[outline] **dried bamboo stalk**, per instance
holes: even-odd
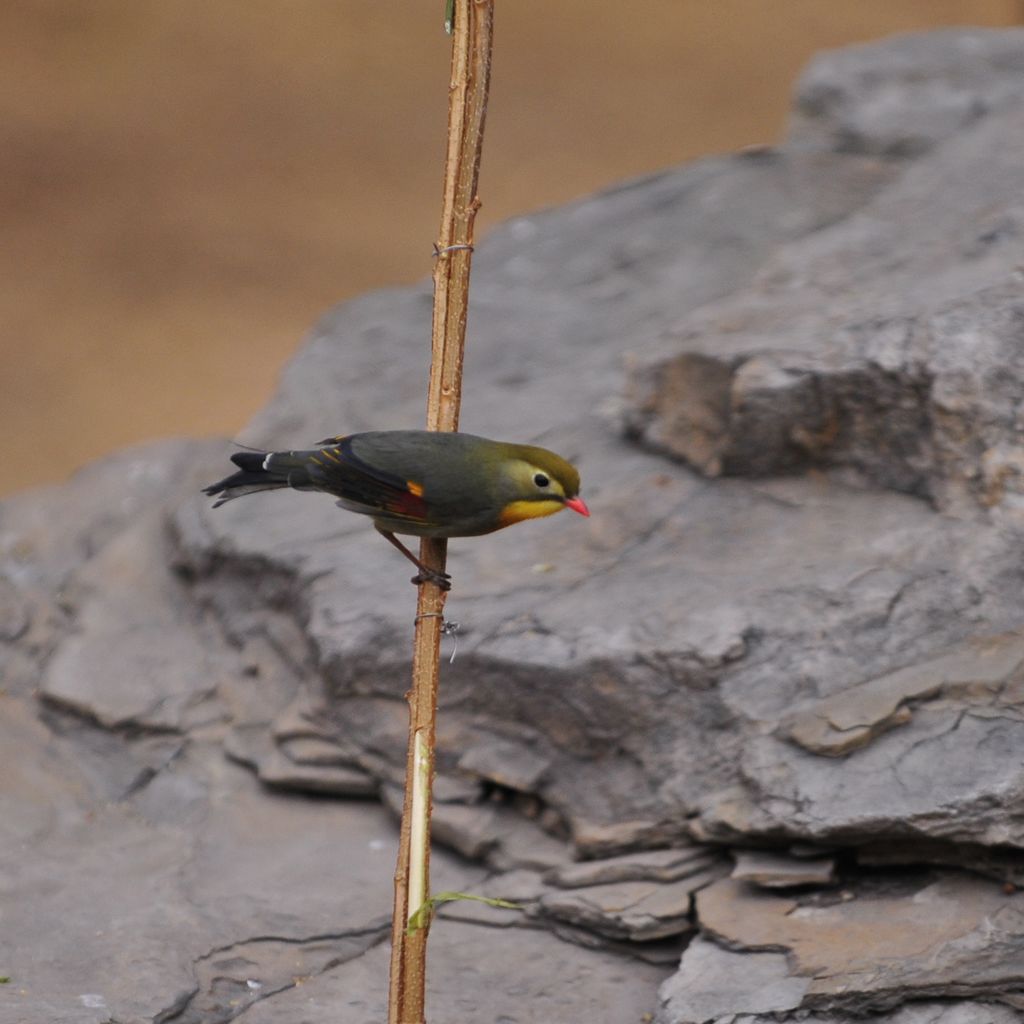
[[[477,189],[489,84],[494,0],[455,0],[450,88],[448,138],[441,223],[435,261],[432,356],[427,409],[427,430],[456,431],[460,412],[463,356],[475,217],[480,205]],[[426,945],[430,922],[409,932],[408,921],[429,897],[429,840],[440,648],[446,593],[432,582],[420,585],[415,630],[410,707],[410,733],[400,847],[396,869],[388,1023],[393,1024],[424,1024]],[[444,540],[423,539],[419,553],[423,563],[438,572],[444,572],[447,546]]]

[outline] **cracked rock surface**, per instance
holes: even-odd
[[[792,135],[780,148],[701,162],[505,226],[477,250],[462,426],[476,433],[543,444],[579,461],[591,519],[561,516],[451,547],[448,617],[460,623],[455,661],[442,667],[432,887],[515,900],[518,913],[463,901],[444,906],[431,935],[430,1018],[439,1020],[719,1022],[843,1022],[869,1015],[888,1024],[1004,1024],[1021,1018],[1024,855],[1024,565],[1020,559],[1024,486],[1024,116],[1024,32],[957,31],[899,39],[819,57],[799,87]],[[78,1023],[382,1020],[395,833],[404,765],[413,598],[406,567],[362,519],[339,512],[327,496],[275,493],[211,509],[198,488],[224,473],[226,443],[174,441],[121,453],[57,487],[0,505],[0,849],[3,855],[0,1021]],[[369,295],[325,316],[243,441],[289,448],[341,431],[420,424],[431,297],[423,286]]]

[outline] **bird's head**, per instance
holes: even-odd
[[[577,469],[565,459],[546,449],[532,446],[514,445],[502,460],[501,471],[507,500],[501,512],[501,525],[507,525],[527,519],[551,515],[565,508],[569,508],[584,516],[589,516],[589,510],[579,494],[580,478]]]

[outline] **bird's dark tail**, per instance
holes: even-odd
[[[233,454],[230,459],[238,468],[238,472],[202,489],[204,493],[218,498],[213,507],[218,507],[226,502],[245,495],[279,488],[311,489],[312,485],[307,467],[310,452],[271,452],[245,451]]]

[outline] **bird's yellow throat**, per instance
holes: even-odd
[[[500,515],[500,525],[504,527],[524,520],[548,516],[558,512],[566,506],[561,500],[551,499],[543,500],[525,500],[513,501],[504,507]]]

